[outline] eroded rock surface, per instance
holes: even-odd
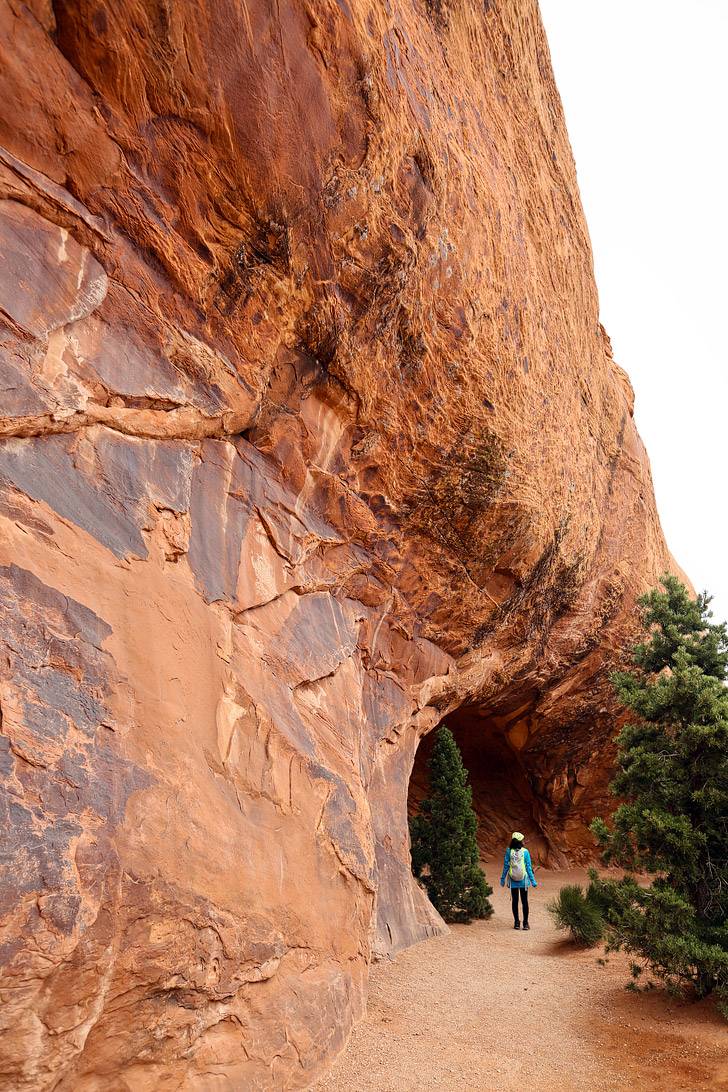
[[[420,738],[449,715],[473,765],[487,853],[517,816],[543,861],[581,860],[590,853],[585,824],[604,795],[615,714],[606,677],[632,632],[634,600],[670,563],[655,509],[647,458],[634,426],[631,389],[599,324],[590,250],[565,128],[535,0],[485,0],[485,4],[352,0],[79,3],[5,0],[0,27],[0,155],[0,379],[0,546],[3,839],[0,1087],[17,1092],[202,1092],[305,1087],[333,1058],[364,1008],[368,963],[443,927],[410,878],[406,820],[408,783]],[[515,774],[498,787],[498,765]]]

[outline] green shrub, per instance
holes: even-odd
[[[476,837],[478,822],[472,807],[472,792],[467,783],[467,771],[463,766],[461,755],[451,731],[443,725],[438,732],[428,766],[430,773],[429,795],[422,801],[419,814],[410,820],[412,865],[415,876],[422,879],[432,903],[446,921],[468,922],[475,918],[487,918],[494,912],[488,898],[492,891],[479,864],[479,853]]]
[[[646,639],[633,648],[632,669],[611,676],[620,700],[636,715],[618,736],[617,774],[610,788],[620,803],[608,822],[596,818],[591,828],[602,848],[604,861],[630,870],[623,879],[599,881],[602,897],[607,900],[608,947],[638,957],[633,965],[643,967],[674,992],[692,984],[698,997],[714,994],[723,1012],[728,1006],[728,721],[728,632],[725,624],[712,624],[707,592],[693,600],[677,578],[666,574],[660,579],[664,590],[640,598]],[[641,870],[655,876],[649,886],[637,882],[632,872]]]
[[[579,885],[567,885],[561,888],[557,897],[549,901],[546,908],[553,919],[557,929],[569,930],[573,941],[587,947],[593,947],[601,940],[604,929],[604,921],[597,890],[592,882],[585,895],[584,889]]]
[[[609,893],[609,889],[605,883],[599,879],[596,869],[588,869],[589,883],[586,892],[586,899],[599,910],[602,918],[606,920],[611,902]]]

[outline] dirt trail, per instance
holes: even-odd
[[[427,1092],[440,1089],[457,1092],[619,1092],[728,1092],[728,1024],[709,1003],[671,1002],[662,991],[637,997],[622,988],[629,975],[625,957],[612,955],[606,968],[595,963],[601,949],[580,951],[561,939],[545,910],[545,903],[564,883],[585,882],[585,872],[550,873],[537,872],[538,889],[531,892],[531,931],[513,931],[509,893],[497,885],[491,900],[497,911],[490,921],[454,927],[449,936],[427,941],[372,969],[367,1017],[329,1075],[312,1086],[312,1092]],[[495,869],[486,869],[491,884]]]

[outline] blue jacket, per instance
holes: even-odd
[[[524,862],[526,875],[523,880],[519,881],[510,880],[508,885],[514,888],[524,888],[528,886],[537,886],[533,873],[530,855],[528,850],[524,848]],[[500,884],[504,887],[510,862],[511,850],[509,846],[505,853],[504,866]]]

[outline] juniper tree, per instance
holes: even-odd
[[[728,637],[725,624],[711,624],[710,598],[705,592],[692,601],[683,585],[674,576],[664,575],[661,580],[664,591],[655,590],[640,599],[647,638],[633,648],[634,669],[617,673],[611,677],[620,700],[638,716],[618,736],[617,774],[610,788],[621,801],[608,824],[599,818],[591,825],[607,861],[632,870],[644,870],[657,876],[647,888],[628,875],[621,881],[602,881],[602,893],[607,899],[611,946],[632,952],[643,962],[633,964],[636,979],[645,965],[674,989],[693,981],[699,997],[715,990],[728,1001],[728,693],[724,685],[728,662]]]
[[[479,864],[479,852],[476,839],[478,820],[472,808],[472,790],[467,784],[467,775],[457,743],[449,729],[444,726],[439,729],[428,763],[429,773],[429,794],[422,802],[419,814],[410,821],[412,864],[414,875],[423,880],[432,903],[445,920],[465,922],[490,916],[494,911],[488,899],[492,891]]]

